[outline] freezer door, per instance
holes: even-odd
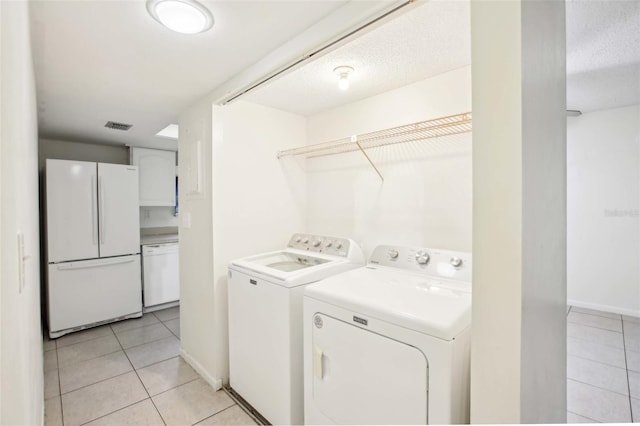
[[[71,260],[98,258],[97,185],[97,164],[93,162],[87,162],[47,159],[45,172],[46,194],[46,220],[47,252],[48,262],[61,262]]]
[[[305,349],[313,351],[312,362],[312,382],[313,402],[317,409],[336,424],[427,424],[428,390],[428,363],[423,353],[414,347],[317,312],[313,317],[312,347]]]
[[[141,299],[141,286],[140,259],[139,255],[53,264],[48,265],[48,303],[49,331],[54,332],[107,320],[135,313],[141,312],[142,308]]]
[[[106,257],[124,255],[140,252],[140,238],[138,188],[138,168],[134,166],[98,163],[98,184],[100,257]]]

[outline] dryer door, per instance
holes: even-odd
[[[428,363],[423,353],[414,347],[322,314],[315,314],[314,319],[313,332],[313,399],[317,409],[337,424],[427,424],[428,390]]]

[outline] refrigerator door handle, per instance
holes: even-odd
[[[57,269],[61,271],[64,270],[73,270],[90,268],[122,264],[136,261],[136,257],[126,257],[122,258],[119,258],[100,260],[93,262],[89,261],[73,262],[61,264],[57,265]]]
[[[92,225],[92,237],[93,245],[98,244],[98,226],[96,222],[97,220],[97,214],[96,210],[97,202],[97,194],[96,196],[97,186],[96,177],[95,175],[91,177],[91,203]]]
[[[99,176],[98,179],[99,202],[99,241],[102,246],[105,242],[105,236],[104,215],[105,206],[104,201],[104,195],[103,180],[102,176]]]

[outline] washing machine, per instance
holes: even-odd
[[[304,332],[305,424],[460,424],[469,422],[469,371],[471,311],[471,254],[433,249],[379,246],[374,251],[367,265],[321,281],[306,287],[304,297]]]
[[[351,239],[302,234],[294,234],[286,247],[282,250],[239,259],[230,263],[228,292],[229,312],[229,351],[230,385],[235,392],[272,424],[303,424],[303,402],[302,307],[303,291],[306,286],[329,276],[363,266],[365,262],[360,247]]]

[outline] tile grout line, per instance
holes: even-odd
[[[219,410],[214,413],[203,418],[189,425],[194,426],[203,421],[209,418],[217,415],[230,408],[231,408],[237,404],[232,400],[232,405],[229,406],[224,408],[224,409]],[[220,391],[219,389],[218,391],[214,391],[216,392]]]
[[[58,379],[59,396],[60,400],[61,420],[63,426],[64,426],[64,411],[62,401],[61,381],[60,374],[60,363],[59,359],[57,345],[57,341],[56,343],[56,360]]]
[[[96,384],[102,383],[108,380],[109,380],[125,375],[133,371],[134,370],[130,370],[119,374],[117,374],[108,378],[103,379],[90,384],[85,385],[80,387],[64,393],[64,395],[65,395],[69,394]]]
[[[625,338],[624,333],[624,321],[622,326],[623,336],[623,351],[625,360],[625,364],[627,381],[627,385],[629,396],[629,406],[630,410],[631,422],[633,422],[634,415],[633,412],[633,405],[631,399],[631,392],[629,378],[629,372],[627,359],[626,346]]]
[[[567,380],[571,380],[571,381],[589,386],[598,389],[612,393],[618,395],[625,397],[630,397],[630,395],[625,394],[605,388],[603,388],[599,386],[588,383],[572,378],[567,377]]]
[[[615,321],[615,318],[611,318],[610,316],[600,315],[602,314],[592,313],[595,312],[600,312],[606,314],[611,314],[616,315],[621,318],[617,318],[622,320],[622,314],[619,314],[607,312],[603,311],[591,310],[593,312],[582,312],[576,309],[575,313],[578,313],[588,315],[596,316],[602,318],[614,319]],[[583,308],[572,306],[571,305],[571,310],[572,312],[574,308],[579,309],[590,309],[588,308]]]
[[[137,401],[124,407],[118,409],[112,412],[105,414],[83,423],[82,422],[80,426],[82,426],[90,423],[103,418],[110,415],[128,408],[141,402],[145,401],[147,399],[144,399],[140,401]]]
[[[100,336],[89,338],[89,339],[74,343],[60,347],[58,347],[58,342],[56,339],[56,349],[62,349],[80,344],[85,343],[96,340],[102,338],[108,337],[108,335],[103,335],[105,336]],[[100,328],[101,327],[108,327],[111,332],[115,335],[110,325],[111,324],[104,324],[104,325],[89,329],[81,330],[83,331],[96,330]],[[61,338],[72,335],[74,334],[68,334],[64,336],[59,337]]]
[[[596,344],[604,346],[608,348],[616,349],[620,350],[624,350],[624,345],[621,347],[616,346],[604,343],[601,343],[598,341],[587,339],[580,337],[575,336],[567,335],[567,338],[570,338],[582,341]]]
[[[131,361],[122,344],[118,338],[118,342],[122,348],[123,351],[126,357],[137,377],[144,390],[159,416],[165,426],[166,426],[166,422],[156,405],[148,391],[144,383],[141,379],[136,368]],[[116,338],[117,340],[117,336],[116,334]]]
[[[577,325],[589,327],[612,332],[620,334],[622,334],[622,331],[619,331],[601,327],[584,323],[573,321],[566,320],[568,324],[577,324]],[[623,323],[622,322],[620,319],[620,323]],[[622,324],[621,324],[621,328],[622,328]],[[615,321],[617,320],[612,320]]]
[[[136,375],[147,395],[164,424],[167,425],[141,379],[135,367],[129,357],[112,326],[117,323],[110,324],[105,324],[111,333],[111,335],[107,334],[82,341],[58,348],[58,340],[54,340],[55,347],[51,351],[55,350],[59,393],[62,425],[64,425],[64,410],[62,402],[63,396],[68,394],[85,388],[129,373],[133,371]],[[132,370],[83,386],[62,394],[60,372],[61,368],[70,368],[80,363],[90,361],[113,354],[122,351],[131,366]],[[93,341],[102,338],[108,337],[113,335],[121,349],[84,360],[71,362],[61,367],[58,350]],[[178,338],[168,326],[161,320],[157,316],[150,312],[158,321],[158,324],[161,324],[170,332],[171,336],[167,336],[163,338],[155,340],[131,347],[132,348],[155,342],[172,336]],[[143,401],[142,399],[127,406],[101,416],[84,423],[85,424],[114,413]],[[172,357],[165,360],[161,360],[143,367],[145,368],[176,357]],[[130,330],[134,330],[145,326],[131,328]]]
[[[75,365],[76,364],[90,361],[106,356],[111,355],[118,352],[122,350],[123,349],[117,349],[117,350],[90,358],[78,361],[70,362],[65,364],[60,368],[69,368]]]
[[[584,415],[573,412],[574,411],[567,410],[567,413],[570,413],[587,419],[592,421],[594,423],[601,423],[601,422]]]
[[[591,359],[580,355],[570,354],[572,353],[567,352],[567,357],[570,356],[593,362],[610,367],[620,369],[625,371],[625,367],[621,367],[616,365],[614,365],[600,361]]]
[[[169,389],[167,389],[154,395],[153,396],[152,398],[163,394],[176,389],[180,387],[184,386],[193,382],[199,379],[203,379],[202,378],[198,373],[198,376],[195,378]]]
[[[150,343],[157,342],[157,341],[171,337],[176,337],[172,331],[165,325],[162,323],[158,323],[163,325],[166,330],[169,331],[170,335],[168,336],[161,337],[156,339],[145,342],[131,346],[130,346],[125,349],[130,349],[144,345]],[[123,350],[125,350],[121,342],[116,333],[116,338],[121,347],[123,347]],[[150,326],[154,326],[157,324],[154,324]]]

